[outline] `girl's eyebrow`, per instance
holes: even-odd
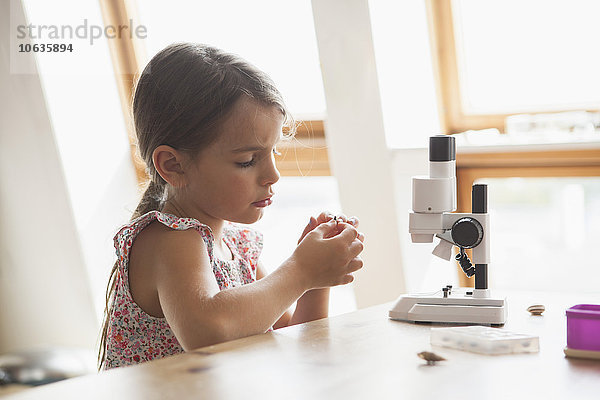
[[[237,148],[231,150],[232,153],[240,153],[247,152],[260,151],[267,150],[267,147],[263,146],[253,145],[249,145],[251,146],[245,146]],[[276,145],[280,143],[282,139],[280,136],[275,144]]]
[[[247,146],[238,148],[232,150],[233,153],[237,153],[250,152],[257,151],[266,150],[266,148],[261,146]]]

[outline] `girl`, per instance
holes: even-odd
[[[110,277],[99,355],[100,368],[105,369],[137,363],[328,316],[328,287],[352,282],[352,273],[362,267],[363,236],[356,231],[357,219],[333,219],[326,213],[310,219],[293,254],[276,270],[268,276],[258,260],[262,247],[262,235],[232,222],[250,224],[259,220],[272,199],[272,187],[279,179],[273,156],[284,125],[294,127],[293,121],[272,81],[263,73],[237,57],[208,46],[184,43],[171,45],[160,52],[150,61],[139,78],[134,94],[133,113],[139,151],[147,166],[150,182],[129,224],[123,227],[115,237],[117,260]],[[296,300],[298,305],[293,313],[286,311]]]

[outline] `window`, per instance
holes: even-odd
[[[435,45],[439,63],[440,92],[445,106],[444,121],[447,132],[454,133],[473,129],[496,128],[503,131],[505,116],[512,114],[530,112],[552,112],[566,110],[598,110],[600,101],[600,78],[597,73],[600,63],[600,56],[595,49],[600,30],[595,20],[600,10],[600,4],[592,0],[572,2],[565,0],[494,1],[488,0],[429,0],[435,36]]]
[[[493,128],[488,134],[473,131],[461,136],[457,158],[457,172],[459,187],[459,211],[470,211],[470,184],[479,179],[490,180],[490,209],[498,205],[493,224],[494,267],[490,269],[490,284],[515,288],[520,284],[540,282],[571,285],[574,281],[563,277],[575,271],[564,268],[568,260],[594,259],[586,246],[577,249],[548,237],[566,213],[549,204],[558,204],[562,193],[585,193],[585,207],[575,202],[565,203],[586,220],[596,217],[588,205],[597,202],[597,178],[600,165],[597,112],[600,108],[600,79],[596,72],[600,66],[600,57],[594,50],[600,30],[594,20],[600,9],[598,2],[590,0],[571,2],[564,0],[495,1],[489,0],[426,0],[432,28],[440,97],[443,104],[441,118],[445,133],[455,133]],[[515,243],[519,233],[512,226],[523,221],[528,237],[527,243]],[[582,244],[593,236],[586,224]],[[531,258],[532,253],[538,255],[537,261]]]
[[[595,253],[597,239],[600,234],[600,178],[596,177],[580,178],[520,178],[486,179],[489,189],[489,209],[492,221],[491,230],[491,252],[493,260],[489,270],[490,280],[493,286],[505,289],[592,292],[596,291],[600,277],[600,261]]]
[[[270,75],[283,95],[288,106],[294,114],[303,119],[323,119],[325,112],[325,103],[310,1],[283,2],[275,0],[262,0],[250,2],[241,0],[232,0],[220,2],[192,2],[180,0],[174,0],[166,7],[164,1],[152,0],[137,1],[137,9],[141,23],[147,27],[148,36],[145,42],[148,59],[170,43],[184,41],[206,43],[240,55]],[[143,59],[142,65],[148,61]]]
[[[422,147],[429,136],[440,133],[440,125],[427,18],[427,10],[423,1],[401,1],[369,0],[369,6],[379,85],[387,145],[391,148],[401,148]]]
[[[305,121],[299,128],[297,137],[291,142],[281,144],[280,149],[282,156],[278,160],[278,166],[282,175],[318,176],[330,175],[323,125],[326,109],[310,1],[283,2],[274,0],[263,0],[251,2],[240,0],[232,0],[221,2],[193,2],[178,0],[171,2],[167,8],[163,2],[155,0],[136,1],[140,22],[148,28],[148,36],[145,42],[147,60],[139,60],[141,67],[155,54],[170,43],[183,41],[205,43],[238,54],[268,74],[281,92],[288,107],[298,120]]]

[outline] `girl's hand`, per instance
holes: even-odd
[[[299,244],[309,232],[313,230],[319,225],[330,221],[334,219],[334,215],[328,212],[321,212],[316,219],[311,216],[309,222],[302,233],[298,243]],[[348,218],[343,214],[339,214],[336,219],[338,222],[342,222],[350,224],[356,228],[357,228],[359,224],[359,220],[355,216]],[[359,240],[364,241],[364,235],[361,233],[359,233]]]
[[[364,246],[356,228],[351,224],[330,219],[328,222],[322,223],[306,233],[291,257],[292,264],[296,267],[297,276],[304,284],[305,290],[335,286],[352,282],[354,278],[351,274],[363,267],[363,262],[358,256],[362,251]]]

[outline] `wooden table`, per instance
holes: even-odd
[[[262,399],[267,398],[320,399],[381,399],[394,398],[417,399],[493,398],[512,399],[542,398],[547,399],[598,399],[600,395],[600,361],[566,358],[563,353],[566,342],[566,308],[579,303],[600,303],[600,294],[570,295],[555,293],[508,294],[509,314],[505,330],[540,335],[540,353],[489,356],[430,346],[429,339],[430,324],[417,324],[388,320],[387,313],[392,304],[385,304],[330,318],[200,349],[196,351],[136,366],[112,370],[96,375],[80,377],[11,395],[6,399],[70,398],[83,399]],[[415,355],[422,350],[432,350],[448,359],[431,367]],[[544,316],[532,316],[524,309],[534,303],[546,304]]]

